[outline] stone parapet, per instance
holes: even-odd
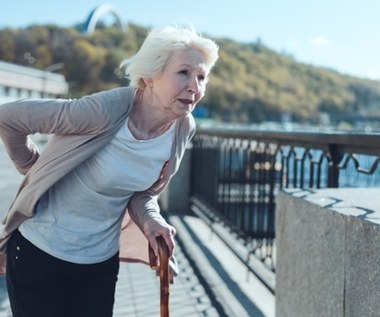
[[[304,190],[297,189],[283,191],[277,196],[276,227],[277,259],[276,278],[276,317],[362,317],[379,316],[380,308],[379,294],[380,272],[380,188],[341,188],[339,189]]]

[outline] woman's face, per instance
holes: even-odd
[[[206,65],[202,54],[197,49],[192,49],[185,51],[174,51],[160,74],[149,81],[153,92],[153,104],[161,109],[170,116],[176,118],[188,115],[204,95],[206,87],[208,73],[208,69]]]

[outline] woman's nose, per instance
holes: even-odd
[[[193,93],[198,93],[200,90],[200,85],[198,80],[196,79],[198,78],[194,78],[190,80],[188,84],[188,91],[192,92]]]

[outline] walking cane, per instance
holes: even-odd
[[[169,317],[169,285],[170,281],[169,272],[169,250],[163,238],[161,237],[157,237],[158,253],[158,258],[154,253],[151,247],[149,245],[149,256],[150,264],[151,268],[157,271],[157,275],[159,272],[160,284],[160,317]]]

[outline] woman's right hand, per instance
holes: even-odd
[[[165,242],[168,247],[170,256],[172,255],[175,247],[175,243],[174,238],[176,231],[174,227],[170,225],[162,218],[153,218],[148,220],[144,223],[143,230],[145,235],[148,240],[150,245],[154,252],[157,257],[158,255],[158,248],[156,238],[160,236],[164,239]]]

